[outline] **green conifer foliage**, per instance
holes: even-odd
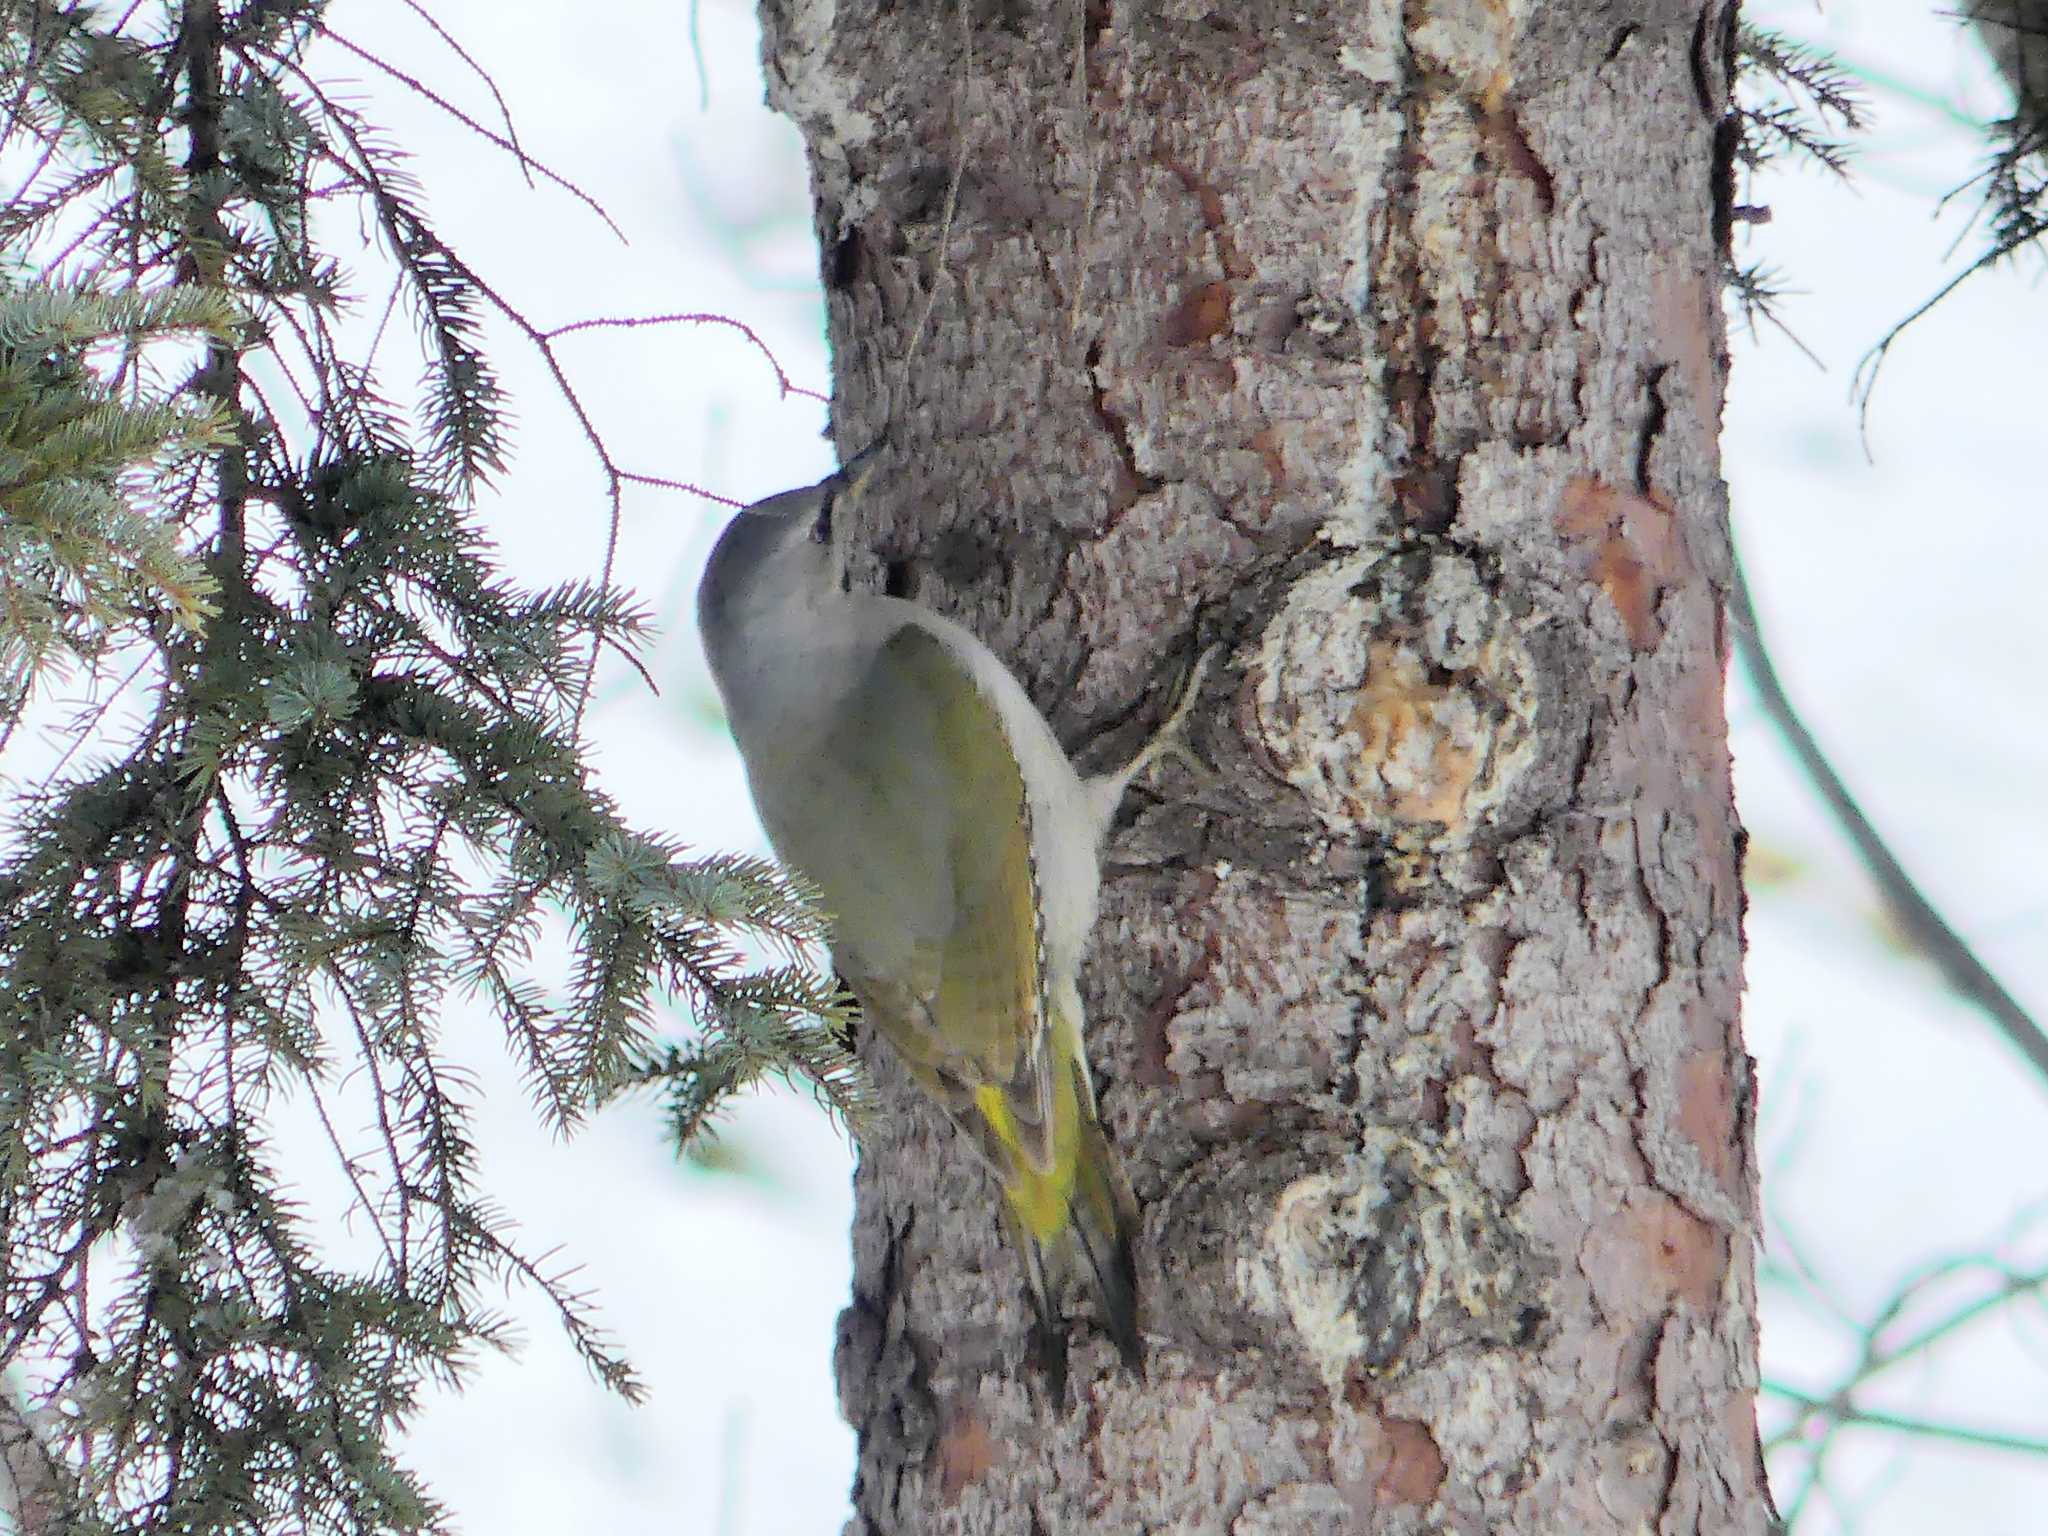
[[[0,727],[14,747],[68,733],[69,751],[25,783],[11,762],[0,846],[0,1353],[10,1388],[0,1408],[1,1495],[28,1532],[385,1532],[438,1528],[444,1513],[389,1449],[420,1391],[503,1339],[485,1303],[506,1278],[542,1288],[596,1375],[627,1394],[635,1382],[562,1275],[516,1249],[482,1184],[466,1126],[472,1088],[444,1054],[442,1014],[455,998],[486,999],[524,1065],[539,1114],[563,1128],[629,1087],[667,1091],[679,1132],[693,1134],[732,1089],[769,1072],[803,1072],[843,1111],[860,1103],[837,996],[800,959],[820,930],[800,894],[771,865],[731,858],[702,861],[625,824],[579,760],[579,723],[597,655],[633,652],[646,620],[620,592],[594,582],[527,591],[499,577],[469,500],[504,464],[509,415],[483,337],[493,311],[536,336],[436,234],[402,158],[357,105],[337,102],[318,83],[329,8],[308,0],[155,0],[124,7],[0,0],[0,544]],[[286,1099],[316,1109],[373,1243],[362,1263],[324,1251],[273,1148],[271,1113]],[[417,413],[393,406],[348,309],[362,284],[375,308],[395,276],[425,346]],[[379,255],[321,249],[322,203],[355,208],[382,243]],[[551,917],[571,935],[572,976],[554,985],[533,955]],[[681,1042],[661,1038],[662,1000],[681,1000],[700,1024]],[[744,940],[768,939],[784,960],[764,968],[742,958]]]

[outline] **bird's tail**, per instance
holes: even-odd
[[[1133,1246],[1139,1215],[1128,1182],[1101,1125],[1083,1064],[1077,1051],[1054,1064],[1061,1077],[1054,1095],[1050,1159],[1041,1166],[1005,1134],[1006,1107],[986,1117],[1011,1156],[1002,1171],[1006,1226],[1021,1253],[1046,1343],[1054,1347],[1063,1336],[1060,1301],[1069,1288],[1086,1289],[1095,1299],[1099,1322],[1133,1370],[1142,1366]]]
[[[1133,1246],[1138,1224],[1138,1210],[1121,1167],[1101,1128],[1092,1104],[1086,1104],[1082,1130],[1082,1144],[1075,1185],[1069,1201],[1069,1223],[1061,1236],[1062,1260],[1070,1276],[1076,1276],[1095,1298],[1101,1325],[1115,1343],[1128,1367],[1142,1370]]]

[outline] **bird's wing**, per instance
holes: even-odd
[[[825,757],[848,774],[848,813],[888,805],[888,814],[864,830],[871,860],[874,838],[905,828],[907,847],[880,854],[888,878],[840,896],[835,911],[841,963],[876,1023],[1001,1173],[1020,1155],[1028,1167],[1051,1163],[1054,1078],[1029,801],[1016,756],[997,710],[977,685],[971,670],[938,635],[906,623],[881,644],[825,743]],[[907,930],[911,942],[906,964],[864,965],[866,957],[889,952]]]

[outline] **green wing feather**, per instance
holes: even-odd
[[[1103,1300],[1105,1322],[1129,1357],[1137,1350],[1130,1245],[1136,1212],[1098,1121],[1082,1055],[1079,1001],[1068,978],[1055,998],[1046,970],[1028,795],[1000,714],[940,638],[908,624],[884,643],[824,744],[820,760],[840,781],[820,788],[803,829],[811,841],[834,838],[843,855],[820,868],[863,870],[855,888],[825,891],[835,915],[835,951],[851,986],[876,1026],[979,1151],[1004,1186],[1008,1225],[1022,1245],[1043,1317],[1053,1316],[1044,1273],[1048,1255],[1083,1273]],[[877,843],[876,828],[892,829],[889,842]]]
[[[873,784],[872,796],[911,792],[874,826],[908,829],[908,849],[869,854],[869,859],[909,860],[861,895],[840,926],[849,978],[876,1022],[928,1089],[958,1117],[984,1120],[970,1128],[999,1175],[1018,1157],[1041,1168],[1049,1159],[1050,1089],[1043,947],[1033,867],[1028,797],[999,714],[938,637],[906,624],[880,650],[825,749],[825,757]],[[907,917],[913,941],[907,964],[873,928],[900,933]],[[977,1115],[991,1087],[1003,1097],[1002,1114]],[[881,967],[862,963],[877,952],[890,954]]]
[[[934,697],[934,744],[949,791],[948,851],[957,920],[941,945],[938,985],[931,1011],[951,1053],[975,1063],[975,1083],[1025,1091],[1014,1111],[1035,1128],[1044,1126],[1047,1009],[1044,948],[1031,840],[1030,804],[1016,758],[997,711],[939,640],[922,630],[905,627],[885,646],[885,657]]]

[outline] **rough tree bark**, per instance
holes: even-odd
[[[1101,765],[1151,725],[1198,644],[1226,643],[1194,732],[1213,777],[1169,768],[1117,834],[1088,989],[1101,1100],[1142,1200],[1149,1372],[1137,1379],[1084,1327],[1064,1402],[1028,1364],[1024,1285],[963,1146],[909,1100],[862,1149],[854,1298],[840,1330],[843,1404],[861,1439],[852,1532],[1762,1532],[1769,1516],[1754,1434],[1752,1076],[1737,1031],[1742,897],[1723,717],[1725,505],[1716,448],[1726,362],[1718,301],[1731,4],[1697,0],[1378,0],[1344,6],[763,0],[771,98],[807,136],[824,255],[842,446],[891,444],[862,532],[870,579],[964,618],[1014,665],[1084,764]]]
[[[1970,0],[1962,11],[1974,23],[1978,38],[2013,91],[2016,116],[2038,142],[2048,138],[2048,0]]]

